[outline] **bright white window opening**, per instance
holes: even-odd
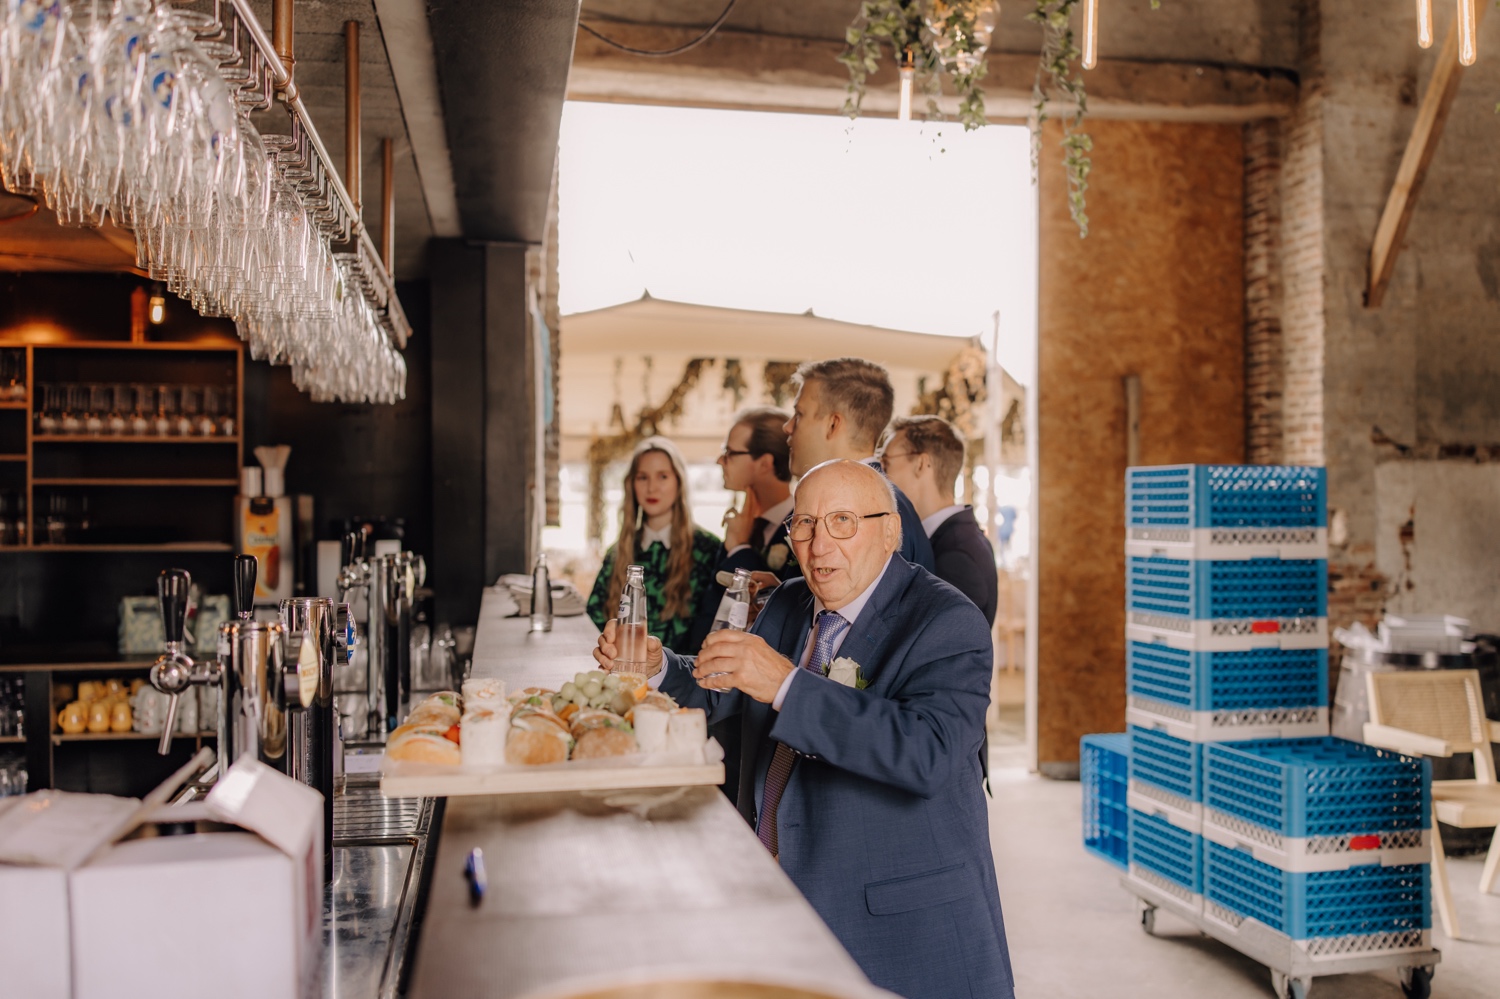
[[[1035,362],[1037,237],[1027,129],[993,125],[966,134],[959,125],[804,115],[568,102],[564,109],[560,145],[559,292],[563,318],[561,526],[545,531],[546,548],[598,564],[587,538],[588,467],[584,456],[591,436],[607,432],[610,402],[569,393],[568,315],[651,297],[676,302],[821,317],[921,333],[978,337],[1015,380],[1029,386]],[[996,476],[997,505],[1009,519],[1006,561],[1023,560],[1028,555],[1030,475],[1023,467]],[[731,497],[707,455],[691,462],[694,519],[715,534]],[[622,342],[618,402],[631,421],[642,404],[643,379],[631,369],[650,348]],[[605,473],[604,546],[617,535],[623,465]],[[743,344],[705,343],[703,356],[733,357]],[[976,513],[983,524],[987,472],[976,475]],[[674,384],[679,371],[656,371],[651,386]],[[721,393],[718,374],[699,392]],[[747,396],[744,406],[770,401]]]

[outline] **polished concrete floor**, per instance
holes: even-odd
[[[1273,995],[1267,970],[1164,912],[1152,937],[1141,931],[1134,899],[1120,887],[1118,870],[1083,850],[1080,835],[1081,785],[1029,776],[1022,768],[1025,752],[992,729],[992,773],[991,834],[1019,999],[1201,999],[1264,999]],[[1454,941],[1434,929],[1433,943],[1443,954],[1432,985],[1434,999],[1495,999],[1500,996],[1500,892],[1484,898],[1476,891],[1483,857],[1450,860],[1449,871],[1465,940]],[[1396,972],[1317,978],[1311,999],[1401,999]]]

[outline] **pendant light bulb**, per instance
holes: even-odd
[[[1084,22],[1082,52],[1082,67],[1086,70],[1092,70],[1097,65],[1098,33],[1097,19],[1098,15],[1098,0],[1085,0],[1084,7]]]
[[[912,116],[912,105],[915,76],[914,57],[912,50],[908,49],[904,52],[899,71],[899,86],[898,121],[910,121]]]
[[[1473,65],[1477,58],[1477,22],[1475,6],[1475,0],[1458,0],[1459,38],[1459,60],[1462,65],[1467,66]]]
[[[1432,0],[1416,0],[1418,29],[1418,42],[1420,47],[1424,49],[1430,48],[1433,44],[1432,9]]]
[[[164,322],[165,314],[165,299],[160,285],[154,285],[148,303],[148,322],[153,325],[160,325]]]

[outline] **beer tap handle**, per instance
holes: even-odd
[[[357,551],[359,543],[358,535],[353,532],[348,532],[343,535],[341,542],[340,562],[341,568],[351,566],[357,557]]]
[[[254,595],[258,571],[258,560],[254,555],[242,554],[235,557],[233,592],[235,617],[247,620],[253,616]]]
[[[180,646],[184,638],[184,630],[191,580],[188,572],[180,569],[169,569],[161,572],[158,578],[157,587],[162,621],[167,644]]]

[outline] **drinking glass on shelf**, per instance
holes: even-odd
[[[154,391],[156,407],[151,429],[153,434],[160,437],[170,436],[175,430],[178,397],[176,388],[168,385],[157,385]]]
[[[136,436],[148,436],[152,434],[156,403],[154,389],[149,385],[137,383],[131,386],[132,406],[127,421],[129,434]]]
[[[48,495],[48,513],[45,521],[46,543],[50,545],[57,545],[66,544],[68,540],[67,506],[66,498],[63,494],[54,492]]]
[[[198,423],[201,413],[202,390],[200,386],[184,385],[179,388],[179,412],[174,424],[174,435],[179,436],[195,436],[198,432]]]
[[[15,526],[15,503],[14,494],[7,490],[0,490],[0,547],[13,546],[17,544]]]
[[[92,383],[80,388],[88,400],[83,416],[84,433],[96,436],[103,435],[106,431],[106,420],[110,407],[109,386],[97,383]]]
[[[237,431],[236,391],[233,387],[228,387],[221,390],[222,394],[222,408],[219,423],[218,433],[223,436],[234,436]]]
[[[23,401],[26,396],[25,371],[25,356],[22,350],[0,350],[0,401]]]
[[[131,411],[132,398],[129,384],[118,383],[107,387],[109,403],[108,413],[105,419],[105,433],[117,436],[129,433],[129,424],[127,414]]]
[[[210,385],[203,388],[203,411],[198,423],[198,433],[202,436],[215,436],[219,434],[222,414],[222,388]]]
[[[63,400],[61,385],[49,384],[42,387],[42,403],[36,414],[36,433],[40,435],[54,435],[59,433]]]
[[[58,432],[64,435],[81,435],[83,427],[82,410],[88,404],[81,385],[69,383],[62,386],[63,394],[63,409],[59,419]]]

